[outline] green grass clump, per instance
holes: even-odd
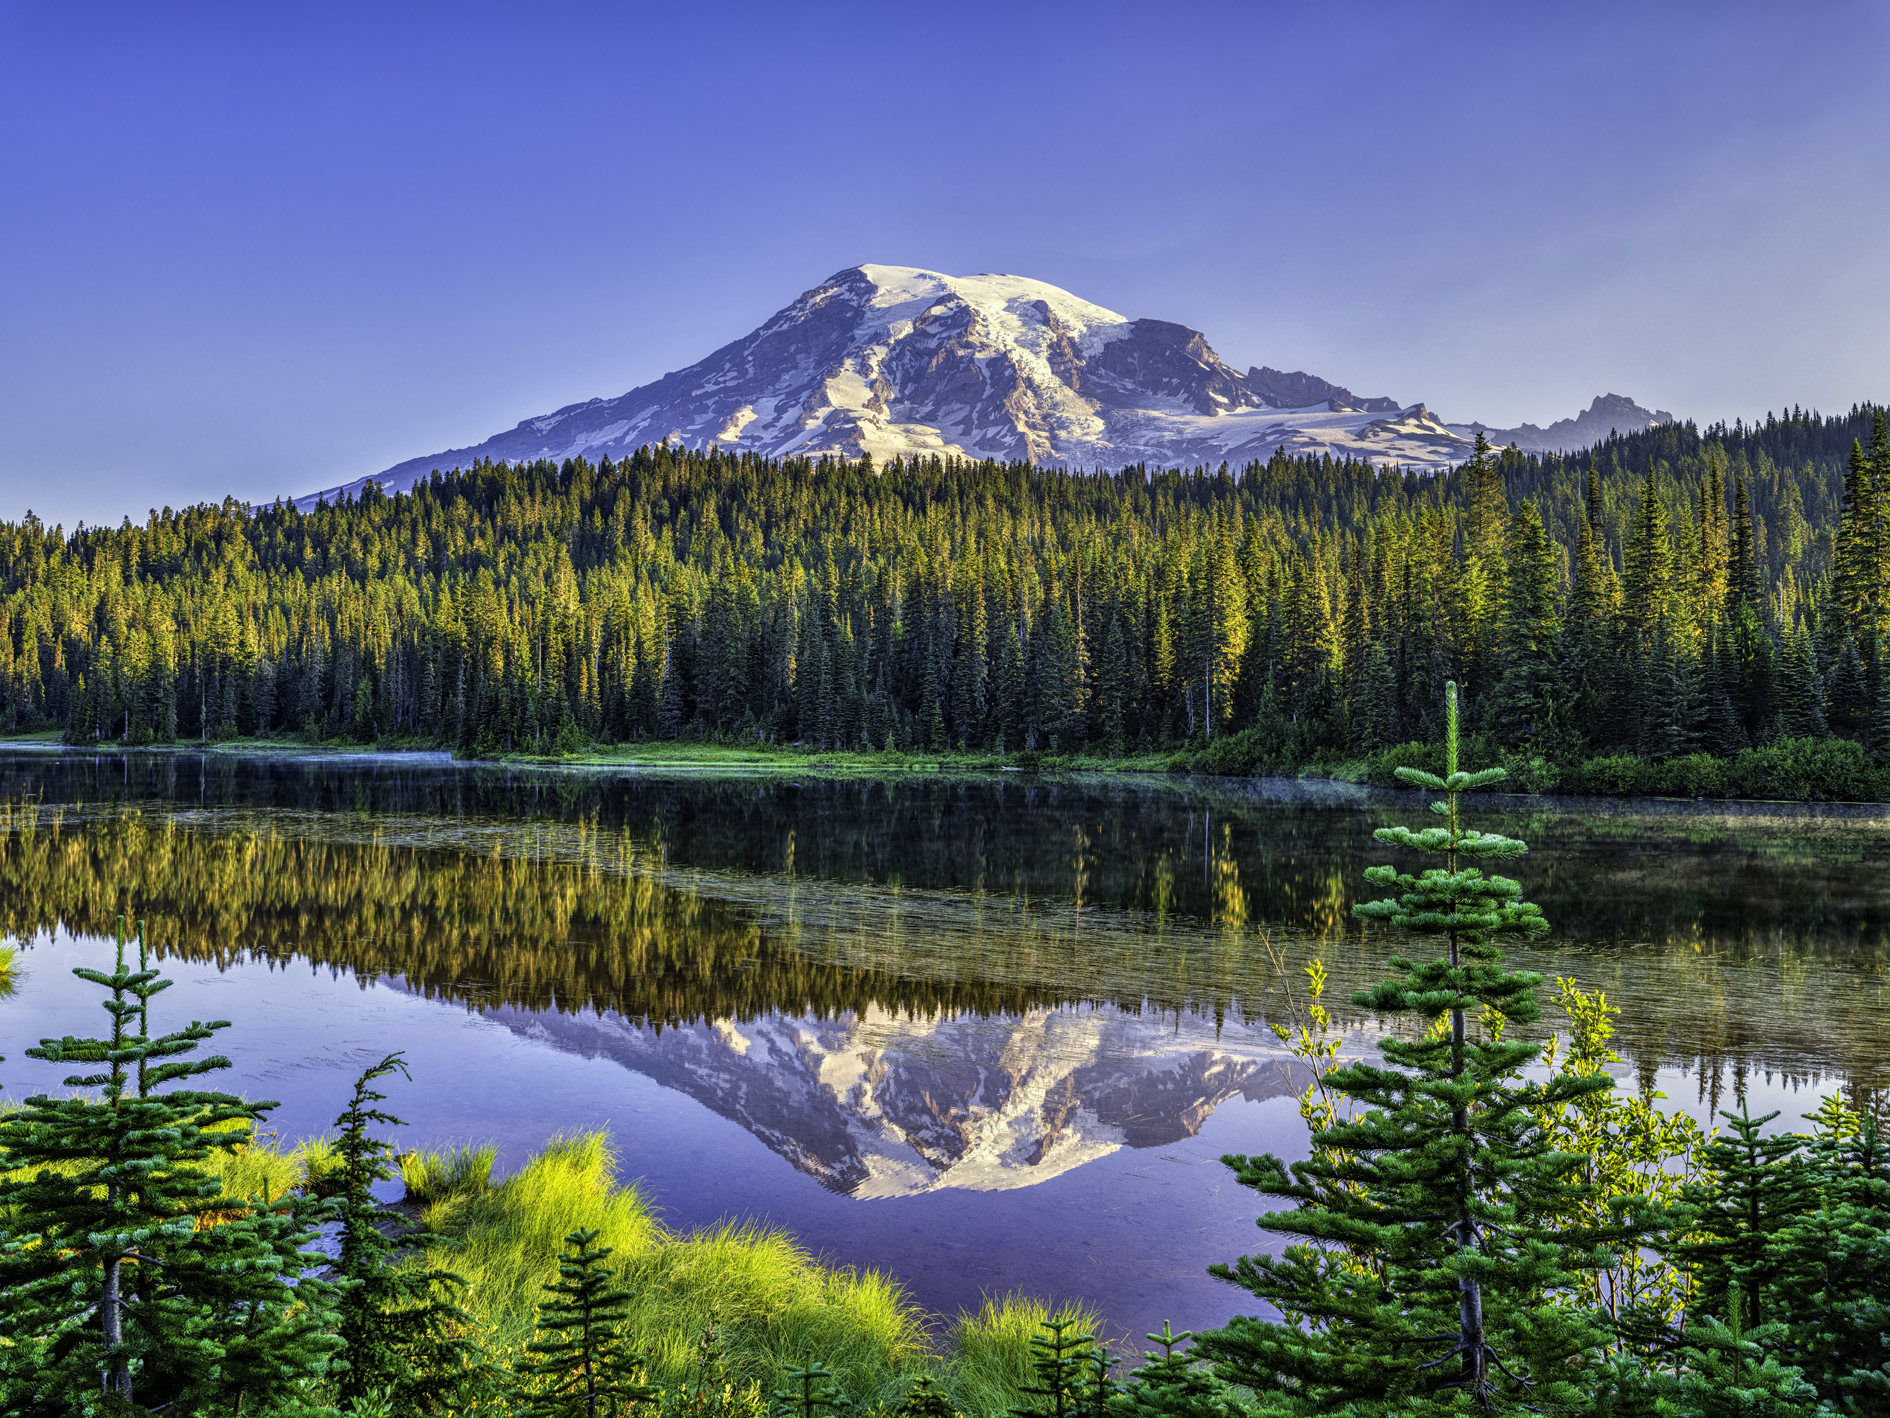
[[[544,1283],[555,1277],[564,1236],[581,1227],[596,1229],[634,1295],[626,1330],[630,1346],[648,1358],[652,1381],[670,1386],[694,1379],[702,1335],[712,1328],[730,1379],[771,1391],[812,1358],[832,1368],[855,1403],[897,1405],[910,1383],[925,1373],[940,1378],[968,1414],[1000,1415],[1022,1402],[1021,1385],[1029,1381],[1029,1339],[1048,1307],[1012,1298],[988,1303],[978,1316],[960,1319],[954,1333],[961,1355],[942,1355],[934,1348],[922,1314],[897,1283],[877,1272],[826,1268],[787,1234],[751,1223],[729,1224],[680,1236],[662,1226],[642,1192],[617,1180],[613,1152],[602,1133],[555,1139],[515,1176],[480,1192],[447,1197],[428,1208],[426,1224],[446,1238],[423,1262],[458,1272],[469,1284],[464,1304],[498,1351],[516,1350],[529,1338]]]
[[[23,973],[18,964],[19,951],[14,947],[0,946],[0,999],[10,995],[17,990],[20,977]]]
[[[425,1150],[403,1154],[398,1161],[406,1199],[430,1206],[450,1198],[476,1196],[489,1188],[498,1150],[494,1144],[463,1146],[441,1150]]]
[[[1074,1332],[1100,1334],[1103,1320],[1095,1312],[1076,1306],[1053,1306],[1040,1300],[1014,1294],[988,1299],[976,1314],[958,1316],[951,1329],[952,1361],[945,1381],[956,1405],[966,1415],[1005,1415],[1024,1404],[1023,1386],[1033,1382],[1031,1341],[1049,1320],[1066,1320],[1074,1326]]]

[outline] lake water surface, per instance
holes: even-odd
[[[402,1048],[415,1078],[392,1089],[407,1146],[490,1139],[513,1168],[555,1133],[603,1127],[673,1227],[755,1218],[783,1225],[832,1262],[888,1269],[929,1309],[945,1315],[1009,1289],[1092,1301],[1117,1333],[1221,1323],[1247,1297],[1206,1277],[1203,1267],[1261,1247],[1255,1201],[1216,1160],[1227,1151],[1304,1155],[1292,1073],[1264,1022],[1314,954],[1333,972],[1335,1001],[1382,974],[1392,944],[1350,918],[1349,904],[1376,894],[1361,872],[1391,857],[1370,832],[1423,813],[1423,796],[1279,782],[915,776],[885,782],[477,768],[427,756],[287,757],[0,755],[0,933],[27,946],[19,988],[0,1002],[0,1098],[55,1087],[54,1069],[21,1056],[38,1037],[100,1030],[99,992],[71,978],[69,966],[108,964],[116,916],[140,917],[176,983],[154,1023],[226,1017],[227,1087],[281,1101],[274,1124],[286,1139],[327,1129],[361,1067]],[[1609,992],[1625,1064],[1702,1117],[1739,1095],[1792,1121],[1829,1088],[1890,1084],[1882,1026],[1890,945],[1890,809],[1487,798],[1474,824],[1531,841],[1517,873],[1556,931],[1513,962]],[[1344,1008],[1363,1050],[1374,1024]]]

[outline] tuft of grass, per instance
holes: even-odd
[[[960,1315],[952,1325],[950,1339],[953,1356],[944,1381],[958,1409],[968,1415],[1004,1415],[1026,1406],[1023,1386],[1034,1382],[1030,1342],[1049,1320],[1065,1320],[1076,1326],[1075,1332],[1101,1333],[1102,1316],[1081,1306],[1056,1306],[1032,1297],[1010,1294],[987,1298],[977,1314]]]
[[[298,1172],[297,1186],[315,1196],[324,1198],[339,1194],[341,1187],[339,1176],[342,1161],[335,1149],[332,1137],[316,1136],[303,1139],[287,1156]]]
[[[713,1328],[731,1379],[771,1390],[810,1358],[834,1368],[849,1396],[860,1402],[897,1402],[909,1381],[936,1367],[921,1315],[897,1284],[879,1273],[824,1268],[787,1234],[752,1224],[731,1224],[678,1237],[661,1225],[640,1189],[617,1181],[614,1154],[602,1133],[554,1139],[516,1175],[477,1195],[446,1198],[428,1209],[426,1224],[447,1238],[423,1263],[456,1271],[469,1283],[464,1305],[500,1349],[517,1347],[529,1337],[544,1284],[555,1277],[564,1235],[580,1227],[596,1228],[634,1294],[626,1329],[631,1345],[648,1359],[653,1381],[676,1385],[693,1376],[702,1335]]]
[[[0,999],[9,996],[16,992],[20,980],[24,973],[18,964],[19,952],[15,947],[0,946]]]
[[[407,1199],[428,1206],[453,1198],[478,1196],[489,1188],[498,1149],[493,1144],[466,1145],[440,1150],[423,1150],[404,1154],[397,1160]]]

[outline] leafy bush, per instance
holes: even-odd
[[[1650,791],[1646,763],[1635,755],[1617,754],[1589,759],[1571,769],[1564,779],[1566,790],[1575,793],[1631,795]]]
[[[1257,727],[1247,729],[1212,740],[1194,757],[1193,766],[1195,772],[1228,776],[1251,776],[1269,766],[1273,757],[1263,739],[1263,731]]]
[[[1733,795],[1747,798],[1833,801],[1877,799],[1885,796],[1885,775],[1871,764],[1862,746],[1849,739],[1781,739],[1761,748],[1743,750],[1730,765],[1729,786]]]
[[[1730,778],[1730,762],[1702,753],[1695,753],[1649,766],[1656,784],[1655,791],[1665,795],[1704,798],[1719,798],[1727,795]]]

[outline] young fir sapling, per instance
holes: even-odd
[[[1577,1274],[1609,1264],[1606,1242],[1627,1240],[1628,1226],[1591,1227],[1568,1222],[1585,1190],[1576,1179],[1582,1157],[1553,1148],[1539,1119],[1544,1110],[1614,1085],[1606,1074],[1525,1081],[1521,1071],[1539,1056],[1538,1046],[1505,1037],[1508,1026],[1536,1020],[1538,975],[1502,969],[1498,940],[1536,939],[1549,929],[1538,907],[1522,901],[1520,884],[1477,865],[1520,858],[1525,842],[1463,826],[1460,797],[1503,779],[1503,769],[1463,772],[1458,763],[1458,701],[1455,683],[1446,687],[1446,775],[1399,769],[1403,780],[1443,795],[1433,806],[1443,825],[1379,829],[1379,841],[1444,858],[1444,866],[1413,874],[1376,866],[1365,877],[1397,895],[1354,908],[1362,918],[1441,944],[1444,953],[1425,962],[1393,957],[1394,977],[1354,1000],[1389,1021],[1412,1020],[1419,1028],[1383,1040],[1383,1065],[1356,1061],[1323,1077],[1350,1107],[1314,1137],[1312,1158],[1289,1167],[1273,1156],[1226,1158],[1241,1183],[1290,1205],[1262,1216],[1257,1224],[1292,1241],[1281,1256],[1252,1256],[1212,1270],[1287,1314],[1285,1323],[1240,1316],[1200,1338],[1195,1352],[1214,1361],[1218,1377],[1252,1389],[1271,1412],[1425,1415],[1475,1407],[1496,1412],[1582,1406],[1606,1333],[1592,1314],[1548,1299],[1573,1288]]]

